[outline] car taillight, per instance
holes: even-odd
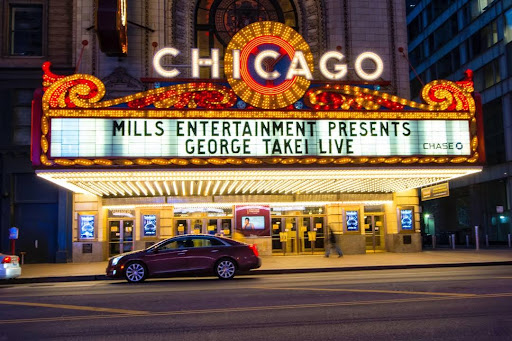
[[[2,263],[3,264],[7,263],[11,263],[12,258],[9,256],[7,256],[3,258]]]
[[[253,252],[256,257],[260,256],[259,255],[259,253],[257,249],[256,244],[249,244],[249,247]]]

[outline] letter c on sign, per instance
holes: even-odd
[[[155,55],[153,59],[153,65],[156,72],[163,77],[168,78],[173,78],[179,75],[181,73],[177,69],[173,69],[169,71],[164,69],[161,65],[161,60],[164,56],[169,55],[176,57],[180,52],[180,51],[174,48],[170,47],[171,48],[164,48],[159,50]]]
[[[383,71],[383,62],[381,58],[376,54],[372,52],[364,52],[358,56],[355,62],[355,70],[357,75],[364,80],[369,81],[373,81],[377,79],[382,75]],[[365,59],[371,59],[375,64],[376,68],[373,73],[367,73],[362,69],[362,64]]]

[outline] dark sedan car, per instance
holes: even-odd
[[[237,271],[246,271],[260,267],[261,263],[256,246],[242,243],[226,238],[208,235],[184,235],[162,241],[144,250],[135,251],[110,258],[106,271],[108,277],[123,277],[130,282],[140,282],[149,277],[195,274],[215,274],[221,279],[232,279]]]

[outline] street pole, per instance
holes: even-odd
[[[475,242],[476,250],[479,250],[479,237],[478,226],[475,226]]]
[[[453,234],[451,235],[452,239],[452,249],[455,249],[455,234]]]
[[[511,248],[512,247],[511,234],[508,234],[508,247]]]
[[[436,235],[434,235],[436,234],[432,235],[432,248],[435,249],[436,247]]]

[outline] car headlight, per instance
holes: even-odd
[[[113,266],[117,265],[119,261],[122,257],[123,256],[117,256],[119,257],[115,257],[112,261],[112,266]]]

